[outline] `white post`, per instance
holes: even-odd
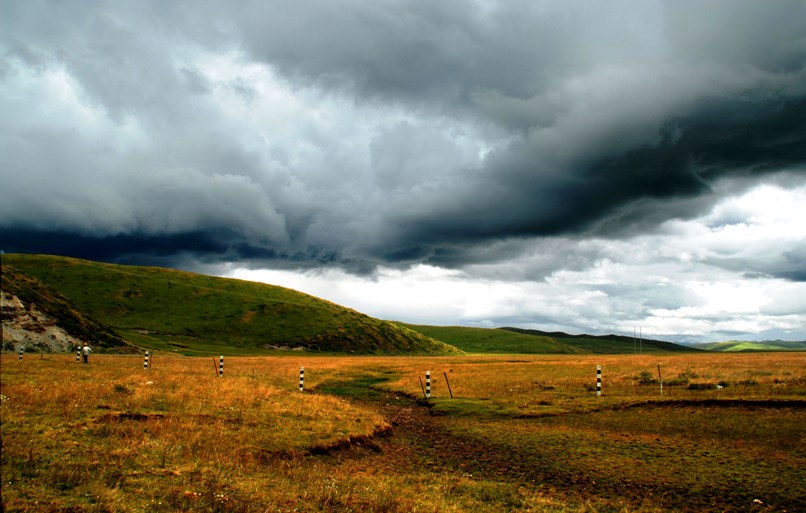
[[[304,385],[304,367],[300,367],[299,380],[299,391],[303,393]]]
[[[430,398],[431,392],[431,371],[429,370],[430,371],[426,371],[426,398]]]
[[[76,356],[76,362],[79,363],[80,363],[81,350],[80,347],[77,351]]]
[[[225,356],[221,355],[219,361],[219,376],[220,378],[223,377],[224,371],[224,357]]]
[[[19,361],[22,361],[24,350],[24,346],[20,346],[19,353]]]
[[[601,365],[597,365],[597,376],[596,389],[596,393],[597,397],[601,397],[602,381],[602,376]]]
[[[146,371],[149,367],[149,352],[147,351],[145,352],[144,361],[144,369],[146,369]]]

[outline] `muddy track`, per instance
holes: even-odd
[[[457,435],[450,429],[451,423],[462,422],[452,417],[431,415],[429,407],[413,398],[404,398],[398,394],[378,390],[375,395],[363,395],[357,402],[380,411],[387,419],[391,427],[373,438],[356,440],[353,444],[342,445],[337,448],[351,450],[324,451],[345,464],[383,468],[393,471],[408,469],[426,470],[436,473],[455,473],[472,479],[509,482],[557,496],[584,500],[592,496],[636,507],[648,501],[656,507],[678,511],[740,511],[736,504],[751,504],[753,499],[737,489],[730,497],[692,494],[690,489],[676,489],[664,483],[652,484],[632,482],[615,478],[600,480],[577,470],[563,467],[561,462],[551,461],[541,453],[494,445],[482,439],[468,439]]]

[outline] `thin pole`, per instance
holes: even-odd
[[[661,374],[661,369],[659,364],[657,364],[658,370],[659,379],[660,387],[660,395],[663,396],[663,382]]]
[[[424,398],[428,398],[426,394],[425,388],[423,384],[422,378],[419,376],[418,375],[418,380],[421,386],[422,392],[424,396]]]
[[[444,375],[451,399],[453,396],[450,384],[448,378],[447,374],[443,371],[443,375]]]

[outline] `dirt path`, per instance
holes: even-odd
[[[429,408],[411,398],[406,398],[394,393],[380,392],[372,396],[363,395],[357,402],[379,410],[386,417],[392,428],[374,439],[357,441],[349,446],[329,454],[339,462],[361,468],[385,469],[391,472],[403,471],[410,469],[414,472],[431,472],[437,474],[456,474],[475,480],[507,482],[531,488],[537,488],[558,498],[574,498],[576,503],[585,499],[596,486],[588,477],[564,472],[557,473],[546,469],[556,465],[541,464],[534,456],[455,435],[449,428],[456,419],[432,415]],[[614,500],[620,500],[623,495],[599,488],[597,496]]]
[[[628,505],[632,508],[650,504],[657,508],[679,511],[747,511],[747,505],[752,503],[752,498],[743,496],[743,490],[734,490],[730,496],[719,496],[716,490],[696,492],[677,484],[648,481],[639,482],[622,480],[617,475],[597,481],[589,474],[574,468],[565,468],[560,461],[548,460],[547,451],[523,450],[514,446],[499,446],[481,437],[466,438],[458,435],[450,428],[463,420],[458,418],[431,415],[429,408],[399,394],[382,391],[352,399],[381,412],[393,427],[381,436],[368,440],[359,441],[347,450],[330,454],[345,464],[388,470],[392,472],[410,469],[414,472],[428,472],[459,475],[476,480],[504,482],[549,494],[559,499],[567,498],[576,503],[595,497],[616,504]]]

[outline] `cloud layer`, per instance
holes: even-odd
[[[630,266],[613,248],[634,246],[634,240],[661,240],[675,256],[653,254],[649,260],[696,253],[694,246],[715,248],[698,260],[727,280],[760,278],[798,284],[806,280],[804,237],[781,232],[768,236],[768,250],[751,251],[741,243],[754,213],[740,205],[748,195],[790,190],[780,201],[799,201],[806,174],[806,7],[800,1],[616,2],[607,3],[451,1],[309,2],[56,2],[19,0],[0,6],[0,243],[5,250],[53,252],[120,262],[151,263],[198,269],[231,263],[247,268],[334,269],[365,277],[423,265],[469,278],[546,285],[564,273],[589,272],[607,261]],[[664,238],[675,226],[698,226],[707,231]],[[641,288],[625,286],[605,293],[627,297]],[[730,245],[714,225],[738,235]]]

